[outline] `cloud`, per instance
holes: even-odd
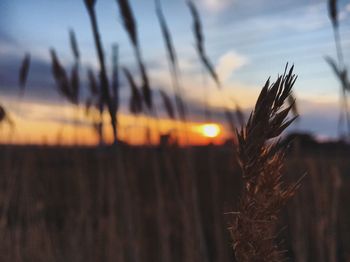
[[[327,15],[327,6],[323,3],[318,3],[295,9],[292,9],[286,13],[282,14],[270,15],[265,16],[261,21],[257,22],[267,29],[287,29],[292,30],[298,32],[303,32],[316,30],[329,25],[329,19]]]
[[[219,12],[221,11],[230,5],[235,1],[232,0],[200,0],[202,1],[199,1],[203,3],[207,10],[215,12]]]
[[[217,18],[216,30],[220,31],[225,35],[237,31],[241,33],[246,31],[254,34],[261,33],[264,37],[268,34],[282,33],[307,32],[314,31],[329,26],[330,23],[328,15],[327,4],[323,2],[317,3],[298,5],[287,5],[287,7],[276,8],[272,11],[261,9],[255,6],[251,13],[244,14],[249,9],[245,6],[239,6],[237,1],[237,8],[230,12],[222,12],[224,13]],[[267,5],[265,6],[269,7],[272,5]],[[274,34],[273,37],[277,37]]]
[[[232,76],[233,72],[247,63],[247,59],[234,51],[229,51],[229,52],[225,54],[220,58],[217,66],[216,69],[222,82],[226,82]]]
[[[348,17],[350,13],[350,3],[348,4],[341,10],[340,9],[339,16],[339,20],[346,20]]]

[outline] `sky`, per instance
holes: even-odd
[[[309,132],[321,138],[334,138],[338,136],[339,94],[339,84],[324,60],[325,56],[336,57],[333,34],[327,11],[327,0],[286,0],[282,1],[266,0],[195,0],[201,16],[207,52],[223,84],[222,90],[218,90],[201,65],[196,52],[192,29],[192,18],[184,0],[162,0],[163,10],[175,44],[180,66],[180,77],[185,97],[190,109],[190,129],[196,141],[207,141],[196,131],[200,125],[207,121],[203,113],[204,104],[208,104],[212,111],[213,119],[223,129],[219,138],[224,139],[228,132],[225,123],[223,109],[227,106],[234,110],[235,106],[233,101],[237,101],[244,112],[249,113],[264,83],[269,76],[273,79],[283,72],[286,63],[294,64],[298,78],[294,90],[301,118],[289,129],[293,131]],[[0,127],[0,143],[33,143],[62,141],[69,144],[78,137],[81,143],[96,143],[97,139],[92,130],[90,121],[84,116],[83,109],[76,110],[58,93],[51,72],[49,48],[54,48],[65,67],[71,68],[73,60],[69,44],[68,29],[75,31],[82,57],[81,84],[86,87],[86,70],[89,66],[97,71],[98,67],[89,20],[83,0],[64,0],[58,1],[36,0],[1,0],[0,5],[0,104],[4,105],[16,124],[14,129],[4,126]],[[180,125],[167,119],[157,90],[163,90],[173,97],[171,81],[164,44],[152,0],[130,0],[137,22],[137,26],[143,56],[148,69],[157,107],[160,113],[162,132],[175,129]],[[97,0],[96,9],[98,22],[109,68],[111,63],[111,46],[115,43],[119,44],[120,63],[137,75],[135,56],[123,27],[116,0]],[[121,129],[120,137],[134,143],[141,142],[147,117],[134,118],[128,111],[129,88],[122,77],[121,82],[122,106],[120,116]],[[345,60],[349,65],[350,35],[350,1],[339,1],[340,31]],[[26,52],[31,53],[31,65],[25,95],[19,98],[18,83],[18,71],[23,57]],[[87,96],[86,89],[81,96],[82,104]],[[111,140],[111,134],[107,132],[106,136]]]

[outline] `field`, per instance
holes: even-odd
[[[235,160],[234,146],[214,146],[190,148],[164,147],[133,147],[125,146],[118,149],[111,148],[40,147],[2,146],[0,150],[1,182],[1,244],[0,261],[234,261],[228,226],[233,217],[229,212],[236,209],[242,184],[240,170]],[[303,155],[295,146],[289,151],[286,163],[286,180],[296,181],[303,173],[307,173],[297,194],[282,212],[278,239],[286,239],[279,246],[287,251],[287,256],[293,261],[349,261],[350,249],[350,214],[348,209],[350,184],[350,164],[346,159],[349,149],[340,151],[333,148],[333,156],[329,158],[329,149],[314,151],[303,144]]]
[[[331,0],[306,4],[299,1],[289,4],[256,0],[247,5],[246,1],[206,0],[167,1],[155,0],[151,7],[143,1],[116,0],[107,2],[94,0],[58,1],[49,6],[34,0],[26,0],[27,5],[6,1],[5,7],[10,30],[0,27],[1,58],[0,63],[0,114],[0,262],[178,262],[278,262],[287,261],[350,262],[350,161],[350,110],[348,104],[350,85],[346,62],[349,41],[345,36],[349,27],[350,5],[344,1]],[[62,39],[62,30],[68,22],[69,43]],[[191,29],[191,37],[187,38],[185,29]]]

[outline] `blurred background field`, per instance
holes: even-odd
[[[242,186],[239,168],[235,160],[233,146],[202,147],[186,149],[172,147],[156,148],[134,147],[111,148],[103,150],[92,148],[25,147],[3,146],[1,150],[1,164],[2,169],[1,184],[1,261],[234,261],[230,238],[226,226],[231,216],[225,213],[235,209]],[[287,157],[285,178],[289,181],[294,181],[304,172],[308,173],[301,188],[282,213],[280,238],[285,239],[281,245],[292,261],[349,261],[350,214],[348,209],[349,193],[349,163],[347,159],[348,147],[339,153],[333,146],[332,156],[329,156],[329,149],[317,151],[303,144],[301,152],[293,147]],[[185,153],[191,153],[193,172],[187,172]],[[157,166],[153,165],[153,158],[157,158]]]

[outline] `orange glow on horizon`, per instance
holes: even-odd
[[[97,145],[99,140],[97,134],[93,129],[91,120],[84,115],[82,108],[75,112],[73,107],[64,107],[56,105],[48,105],[28,103],[21,103],[22,111],[30,112],[30,115],[23,116],[19,114],[14,114],[10,107],[8,111],[15,124],[15,129],[10,129],[7,125],[0,126],[0,144],[29,144],[62,145]],[[160,139],[160,135],[171,134],[177,141],[181,145],[204,145],[209,143],[220,144],[226,139],[227,135],[224,128],[220,125],[216,123],[206,123],[190,122],[184,123],[180,121],[168,119],[163,119],[155,120],[144,115],[136,116],[125,114],[118,114],[119,122],[118,138],[123,141],[131,145],[154,144],[158,144]],[[109,121],[109,116],[106,112],[104,116],[104,141],[108,144],[112,143],[113,137]],[[64,119],[60,121],[55,121],[55,119]],[[75,123],[81,123],[76,126]]]

